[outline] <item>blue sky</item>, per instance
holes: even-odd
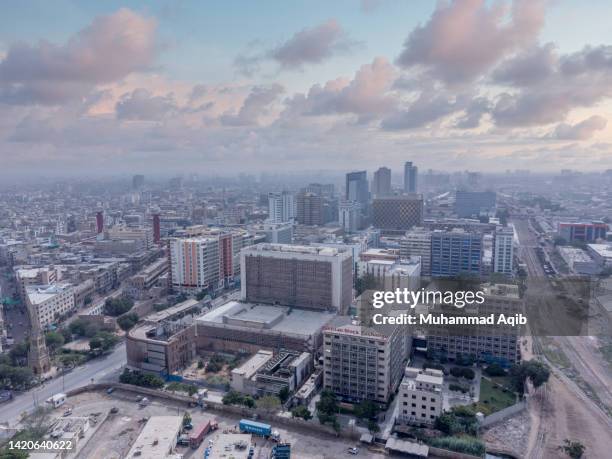
[[[541,167],[542,161],[556,156],[567,166],[578,165],[584,153],[609,161],[611,138],[608,67],[581,68],[580,74],[565,72],[564,61],[590,62],[587,48],[608,56],[612,30],[612,5],[604,0],[588,2],[553,0],[547,2],[458,0],[448,2],[383,0],[356,1],[92,2],[61,1],[27,1],[4,6],[0,18],[0,136],[2,151],[20,152],[11,165],[23,172],[39,159],[54,159],[59,167],[73,171],[87,163],[87,150],[128,170],[148,155],[163,167],[165,154],[219,170],[226,154],[242,157],[249,168],[278,157],[281,167],[303,167],[299,155],[327,158],[337,149],[338,161],[329,161],[329,167],[340,169],[352,158],[374,168],[375,162],[402,163],[407,145],[426,167],[493,169],[497,163]],[[103,129],[113,141],[93,144],[70,134],[85,129]],[[573,90],[591,77],[598,88],[595,95]],[[135,51],[125,24],[134,24],[139,46]],[[96,66],[82,61],[94,51],[101,55]],[[367,139],[350,151],[347,140],[361,136]],[[77,61],[85,66],[78,71],[57,68]],[[306,49],[326,32],[331,36],[313,49]],[[441,150],[439,159],[431,161],[430,149]],[[527,18],[521,22],[511,16],[514,9]],[[458,21],[474,21],[471,29],[457,25]],[[237,65],[245,57],[255,70]],[[141,141],[154,133],[159,142]],[[466,46],[452,49],[455,39]],[[286,152],[287,148],[298,149],[294,157]],[[482,38],[473,30],[482,26]]]

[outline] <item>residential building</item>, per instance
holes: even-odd
[[[514,232],[512,227],[505,227],[497,229],[494,235],[493,272],[509,275],[513,275],[514,247]]]
[[[220,243],[218,237],[196,237],[198,238],[172,239],[168,242],[169,248],[171,281],[172,287],[181,290],[198,290],[209,289],[218,290],[222,285],[222,275],[220,263]]]
[[[347,311],[352,299],[352,256],[348,249],[314,246],[302,246],[264,243],[245,248],[241,253],[241,279],[242,299],[251,302],[277,304],[301,308],[324,310],[335,310],[341,313]]]
[[[441,370],[433,369],[423,369],[408,367],[405,371],[405,375],[399,387],[398,398],[399,409],[398,414],[398,421],[405,424],[428,425],[432,425],[438,417],[442,414],[443,406],[443,389],[444,375]]]
[[[29,310],[36,314],[38,322],[43,328],[57,322],[59,318],[75,310],[75,300],[73,288],[69,283],[55,283],[48,285],[31,285],[26,287],[26,297]]]
[[[407,233],[399,240],[400,247],[400,256],[402,259],[414,257],[420,257],[421,261],[421,276],[431,276],[431,231],[420,227],[416,227],[406,232]]]
[[[380,229],[383,234],[390,235],[399,235],[404,233],[413,227],[422,225],[423,217],[423,199],[421,195],[412,194],[414,195],[394,196],[374,199],[372,206],[372,223],[374,227]]]
[[[292,221],[296,216],[296,201],[295,196],[293,193],[286,191],[274,192],[268,194],[268,206],[269,212],[268,221],[272,223],[282,223]]]
[[[482,252],[483,246],[481,234],[466,232],[462,230],[455,230],[451,231],[432,231],[431,236],[431,275],[434,277],[454,277],[463,274],[480,276],[481,272]]]
[[[416,193],[418,189],[418,182],[417,184],[418,176],[418,168],[409,161],[404,164],[404,191],[407,193]]]
[[[300,192],[297,197],[297,220],[299,224],[312,226],[317,225],[324,225],[323,202],[323,198],[321,195],[309,192]]]

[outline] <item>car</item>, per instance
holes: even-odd
[[[111,387],[107,389],[106,392],[107,394],[111,394],[113,393],[115,389],[112,387]]]
[[[350,447],[347,449],[347,453],[353,455],[357,455],[359,453],[359,449],[356,447]]]
[[[113,407],[110,409],[110,413],[113,414],[119,413],[117,412],[119,411],[117,407]]]

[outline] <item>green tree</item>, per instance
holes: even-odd
[[[311,419],[312,418],[312,414],[309,409],[305,406],[304,405],[300,405],[295,408],[291,411],[293,417],[301,418],[307,421]]]
[[[280,399],[277,397],[268,395],[262,397],[258,399],[256,404],[258,408],[260,408],[267,412],[274,412],[280,407],[281,403]]]
[[[530,360],[528,361],[524,361],[517,365],[513,366],[510,370],[511,381],[515,389],[522,394],[524,391],[524,383],[528,378],[536,389],[548,381],[550,374],[550,369],[545,363],[535,360]]]
[[[375,419],[378,414],[380,410],[379,406],[373,401],[365,399],[355,406],[354,413],[358,418],[363,419]]]
[[[559,446],[560,451],[561,450],[571,458],[574,459],[579,459],[583,456],[586,449],[584,445],[577,441],[573,441],[565,438],[563,446]]]
[[[125,331],[129,331],[138,322],[139,318],[136,313],[129,313],[121,316],[117,319],[117,323],[121,329]]]
[[[380,428],[377,422],[371,419],[368,422],[368,429],[372,434],[376,433],[380,431]]]
[[[49,331],[45,333],[45,341],[48,348],[53,353],[63,345],[65,341],[64,337],[61,333],[54,331]]]
[[[185,412],[183,418],[183,423],[182,421],[183,426],[186,426],[192,423],[192,418],[189,412]]]
[[[134,304],[133,300],[128,298],[122,297],[120,298],[107,298],[104,305],[104,314],[116,317],[126,313],[132,308]]]
[[[286,386],[284,386],[279,392],[279,398],[282,404],[283,402],[283,404],[289,399],[290,393],[289,388]]]

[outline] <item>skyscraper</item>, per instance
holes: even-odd
[[[159,244],[161,240],[160,214],[154,214],[153,217],[153,240],[155,244]]]
[[[374,197],[382,197],[387,196],[391,194],[391,170],[386,167],[381,167],[376,171],[374,173],[372,187],[372,193]]]
[[[478,233],[472,233],[461,230],[443,231],[437,230],[432,232],[431,251],[431,273],[432,277],[451,277],[463,274],[480,276],[482,269],[482,255],[483,249],[482,234]]]
[[[96,214],[96,229],[98,234],[102,233],[104,230],[104,219],[103,212],[99,210]]]
[[[346,173],[346,179],[345,196],[347,201],[354,201],[359,202],[362,206],[362,211],[368,207],[369,195],[369,189],[366,171],[357,171],[355,172]]]
[[[513,240],[514,234],[512,228],[500,228],[495,232],[494,249],[494,272],[510,275],[513,273]]]
[[[417,193],[417,184],[418,170],[417,166],[414,166],[412,162],[409,161],[404,164],[404,191],[408,193]]]
[[[145,179],[144,175],[134,175],[132,179],[132,185],[133,189],[137,190],[141,188],[144,185]]]
[[[268,220],[272,223],[281,223],[293,220],[296,216],[296,202],[295,195],[287,191],[281,192],[272,192],[268,194],[269,212]]]
[[[323,205],[323,198],[321,195],[310,192],[303,192],[297,195],[297,221],[301,224],[311,226],[324,224]]]

